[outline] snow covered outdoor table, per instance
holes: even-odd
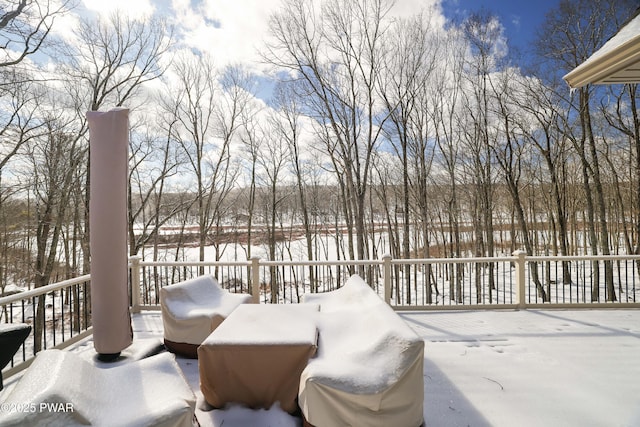
[[[253,408],[270,408],[275,402],[279,402],[282,409],[291,413],[297,409],[296,401],[301,373],[308,361],[316,353],[317,335],[315,316],[319,309],[318,305],[312,304],[280,305],[240,305],[216,330],[209,335],[198,349],[201,390],[206,401],[213,406],[220,408],[229,403],[241,403]]]

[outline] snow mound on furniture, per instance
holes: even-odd
[[[365,425],[373,427],[395,425],[416,427],[423,422],[423,381],[424,341],[358,276],[352,276],[341,289],[327,293],[305,295],[305,303],[320,304],[317,324],[319,331],[318,352],[302,373],[298,398],[303,415],[308,423],[317,427],[340,425]]]
[[[251,295],[231,293],[221,287],[212,275],[204,275],[162,288],[160,294],[165,343],[171,351],[193,358],[197,357],[197,348],[211,332],[217,328],[240,304],[251,302]]]
[[[81,425],[104,426],[124,425],[131,426],[192,427],[196,400],[172,354],[164,353],[136,362],[109,369],[100,369],[75,354],[58,350],[47,350],[38,354],[33,363],[3,402],[3,408],[16,408],[12,411],[1,411],[0,416],[0,425],[6,426],[39,425],[57,425],[72,426]]]

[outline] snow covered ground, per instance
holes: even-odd
[[[427,427],[450,426],[640,426],[640,310],[617,309],[607,310],[447,311],[405,312],[399,314],[425,341],[424,382],[425,393],[424,414]],[[208,410],[199,390],[197,361],[178,359],[179,364],[198,398],[197,417],[202,427],[278,426],[283,427],[301,426],[301,420],[277,409],[254,411],[238,406],[223,410]],[[148,347],[162,338],[162,325],[160,312],[148,312],[134,316],[135,346]],[[91,353],[91,341],[80,344],[76,351]],[[10,378],[5,385],[10,385],[16,378]]]

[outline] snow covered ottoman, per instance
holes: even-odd
[[[200,378],[200,387],[206,402],[219,409],[231,403],[240,403],[249,407],[269,409],[276,401],[285,412],[293,412],[297,410],[296,399],[299,387],[300,375],[317,348],[317,329],[314,316],[318,314],[318,306],[313,304],[247,304],[239,307],[206,339],[198,349]]]
[[[192,358],[197,358],[197,348],[212,331],[221,324],[226,317],[241,304],[251,302],[251,295],[230,293],[222,288],[212,275],[204,275],[165,287],[161,289],[160,298],[164,331],[164,341],[167,348],[172,352]]]
[[[342,288],[332,292],[305,295],[304,303],[315,303],[320,305],[318,350],[315,358],[311,359],[302,374],[299,389],[298,402],[306,423],[317,427],[378,426],[419,427],[423,422],[423,401],[424,397],[423,374],[424,341],[358,276],[352,276]]]
[[[20,380],[7,395],[1,395],[0,426],[85,426],[192,427],[196,399],[175,360],[175,355],[164,353],[138,361],[111,368],[99,368],[74,353],[58,350],[45,350],[39,354]]]

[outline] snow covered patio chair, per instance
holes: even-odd
[[[332,292],[305,295],[304,302],[320,304],[318,350],[315,358],[311,359],[301,375],[298,399],[306,426],[325,427],[352,426],[384,427],[388,426],[417,427],[423,423],[424,386],[423,382],[424,342],[359,276],[352,276],[342,288]]]
[[[222,288],[212,275],[205,275],[162,288],[160,295],[164,333],[164,344],[172,352],[191,358],[197,358],[197,348],[224,319],[239,305],[251,301],[251,295],[230,293]]]
[[[37,355],[33,363],[6,396],[0,395],[3,407],[12,409],[0,412],[0,426],[82,426],[193,427],[196,398],[184,377],[172,354],[164,353],[134,362],[111,368],[99,368],[74,353],[58,350],[45,350]]]

